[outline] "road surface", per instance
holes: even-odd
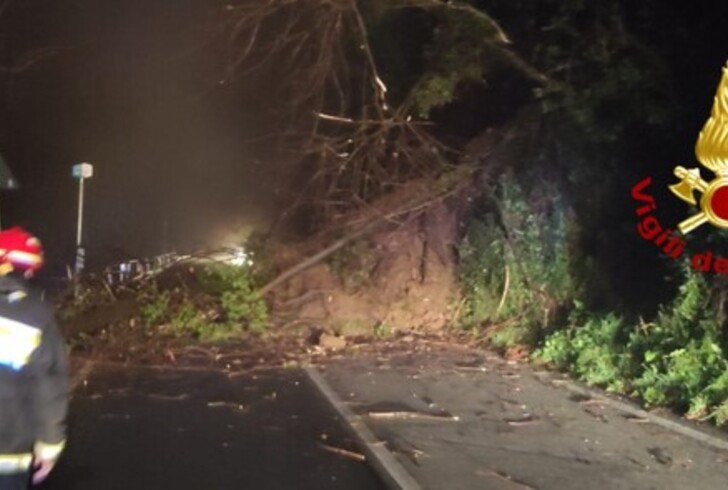
[[[254,375],[247,374],[235,375],[222,370],[182,370],[108,366],[103,368],[95,367],[87,382],[79,384],[71,405],[69,443],[65,455],[42,490],[155,490],[330,489],[365,490],[384,488],[367,464],[333,449],[344,449],[357,453],[358,449],[329,405],[300,370],[278,370]]]

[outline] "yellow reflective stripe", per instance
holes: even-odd
[[[37,442],[34,448],[34,452],[37,457],[44,460],[54,460],[58,458],[63,450],[65,446],[65,440],[59,443],[55,444],[50,444],[41,442]]]
[[[41,330],[32,326],[4,317],[0,317],[0,365],[5,365],[17,370],[23,367],[28,361],[34,350],[40,345],[41,337]]]
[[[31,465],[33,457],[31,453],[23,453],[21,454],[0,454],[0,474],[6,474],[21,473],[28,470]]]
[[[15,291],[9,294],[8,295],[8,301],[11,303],[19,301],[27,297],[29,295],[24,291]]]

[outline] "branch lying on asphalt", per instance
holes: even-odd
[[[453,416],[449,414],[437,415],[439,414],[431,414],[419,412],[414,412],[400,411],[398,412],[370,412],[366,415],[371,418],[380,419],[422,419],[443,420],[458,421],[460,420],[458,416]]]
[[[146,395],[150,398],[161,400],[172,401],[183,401],[188,399],[189,395],[185,393],[181,393],[183,394],[175,395],[156,394],[152,394]]]
[[[207,406],[213,408],[223,407],[230,408],[236,410],[241,411],[245,410],[245,405],[233,402],[221,401],[213,401],[207,403]]]
[[[521,426],[535,425],[540,424],[540,421],[536,418],[530,415],[518,418],[504,419],[506,423],[510,426],[518,427]]]
[[[366,461],[366,456],[362,454],[336,447],[325,444],[318,442],[319,446],[323,449],[329,452],[351,459],[362,462]]]

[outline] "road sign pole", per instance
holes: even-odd
[[[77,227],[76,246],[75,269],[75,274],[79,275],[82,271],[85,265],[85,252],[82,246],[83,213],[84,191],[84,177],[79,177],[79,191],[78,208]]]
[[[76,244],[75,273],[77,276],[81,273],[85,266],[85,251],[82,245],[83,233],[84,190],[84,183],[85,179],[90,178],[93,174],[93,166],[87,163],[82,163],[73,166],[73,176],[79,180],[79,187],[78,210],[77,223]]]
[[[84,180],[85,180],[82,176],[79,180],[79,194],[78,207],[77,230],[77,234],[76,243],[77,247],[81,247],[82,238],[83,216],[84,189]]]

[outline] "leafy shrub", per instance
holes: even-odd
[[[228,339],[243,334],[246,330],[259,332],[266,329],[268,318],[267,307],[263,299],[258,295],[256,286],[253,281],[251,268],[225,265],[217,265],[201,268],[197,274],[201,291],[193,293],[187,288],[178,288],[160,291],[156,283],[152,282],[138,293],[142,321],[149,327],[158,327],[175,335],[189,335],[201,341],[212,341]]]
[[[154,294],[149,294],[148,291],[141,295],[142,303],[140,309],[142,320],[146,325],[157,325],[165,322],[168,318],[170,311],[171,294],[167,291],[159,292],[155,283],[153,283],[153,288]]]
[[[265,302],[259,295],[253,279],[250,268],[217,265],[203,270],[201,276],[202,281],[212,293],[219,295],[222,306],[228,322],[239,325],[254,331],[264,331],[268,321],[268,311]]]
[[[169,323],[169,327],[175,332],[184,333],[189,333],[202,340],[210,336],[208,332],[210,329],[210,322],[201,312],[197,305],[188,298],[184,296],[178,304],[177,304]]]
[[[229,321],[225,322],[215,321],[211,318],[194,303],[188,297],[179,305],[169,324],[169,326],[174,332],[191,335],[196,339],[203,342],[211,342],[227,340],[239,336],[244,332],[244,328],[243,324]]]
[[[661,308],[654,322],[629,325],[613,314],[601,315],[576,309],[567,328],[553,333],[534,354],[536,358],[547,362],[560,369],[568,370],[584,381],[638,397],[649,406],[667,406],[687,413],[690,418],[713,418],[718,425],[728,422],[728,362],[725,355],[726,336],[721,328],[722,322],[709,302],[713,289],[703,274],[685,269],[683,283],[675,300]]]
[[[669,405],[694,414],[705,411],[728,397],[728,378],[725,374],[727,366],[723,348],[725,339],[715,312],[709,303],[711,289],[703,274],[687,270],[678,295],[669,307],[661,309],[655,321],[641,329],[636,330],[629,339],[629,348],[635,358],[641,361],[642,372],[634,380],[635,392],[647,403],[653,405]]]
[[[498,316],[499,294],[504,286],[504,272],[503,257],[505,244],[503,234],[494,221],[493,215],[487,215],[481,220],[472,222],[467,233],[460,246],[459,251],[460,262],[459,267],[459,277],[461,289],[465,297],[465,309],[463,317],[463,328],[471,329],[481,325],[490,319],[496,320]]]
[[[497,187],[499,196],[488,205],[486,211],[472,222],[459,250],[460,256],[459,277],[465,303],[462,326],[467,329],[502,323],[507,324],[493,330],[492,340],[496,345],[504,347],[517,344],[533,346],[541,339],[545,328],[552,327],[558,314],[571,299],[573,290],[569,270],[566,230],[566,212],[555,196],[527,195],[512,176],[503,176]],[[549,206],[536,205],[535,200],[546,200]]]
[[[553,364],[561,369],[570,370],[580,378],[590,384],[605,387],[611,391],[623,391],[625,386],[623,376],[625,354],[620,347],[619,339],[624,329],[624,324],[622,319],[612,314],[601,317],[587,314],[578,303],[576,310],[572,313],[568,327],[555,333],[547,338],[543,346],[534,353],[537,358]]]

